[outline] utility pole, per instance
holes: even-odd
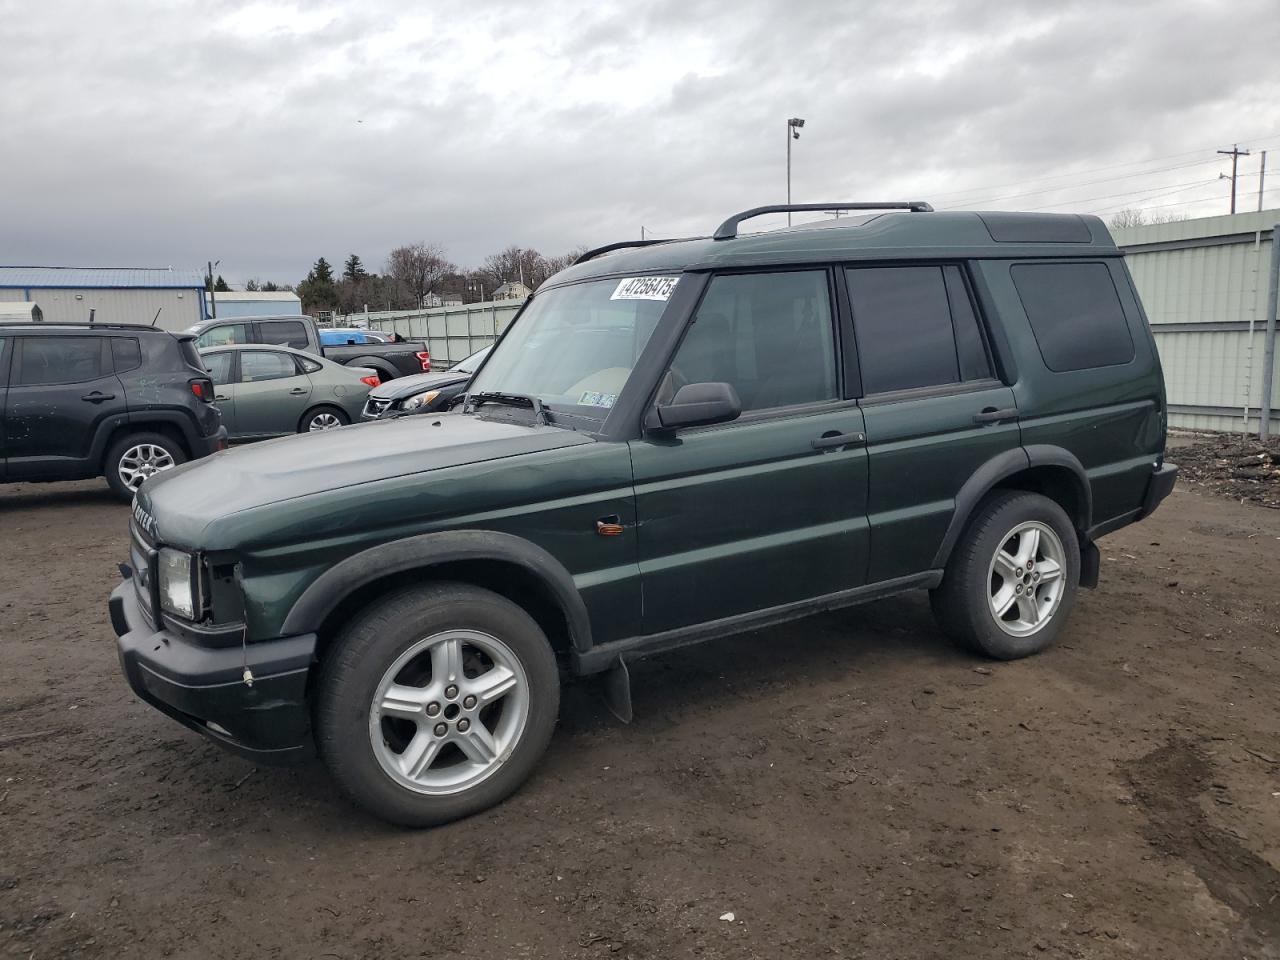
[[[1272,407],[1272,386],[1274,378],[1277,328],[1277,313],[1280,308],[1280,222],[1272,227],[1270,270],[1265,332],[1262,393],[1260,411],[1259,439],[1265,441],[1269,438]]]
[[[793,139],[797,140],[801,137],[799,131],[805,124],[805,120],[801,118],[789,118],[787,122],[787,138],[786,173],[787,205],[791,205],[791,147]],[[788,227],[792,224],[791,212],[787,212]]]
[[[216,296],[214,275],[213,272],[216,265],[220,264],[220,260],[216,262],[211,261],[207,261],[208,269],[208,283],[210,300],[211,314],[212,318],[216,319]]]
[[[1218,154],[1226,155],[1232,157],[1231,188],[1230,213],[1235,215],[1236,209],[1236,201],[1237,169],[1239,157],[1251,155],[1247,149],[1242,151],[1238,148],[1238,144],[1233,144],[1232,150],[1217,150]]]
[[[1265,190],[1265,182],[1266,168],[1267,150],[1261,151],[1261,158],[1259,178],[1258,199],[1258,204],[1257,208],[1260,213],[1263,209],[1263,197]]]

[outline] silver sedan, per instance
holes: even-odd
[[[253,440],[297,432],[321,431],[346,424],[358,419],[368,393],[379,381],[376,371],[358,367],[348,367],[288,347],[253,344],[202,349],[201,356],[215,386],[215,398],[231,440]]]

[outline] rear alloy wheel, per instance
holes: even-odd
[[[149,478],[183,463],[186,458],[176,443],[168,437],[159,434],[145,433],[125,437],[115,443],[109,451],[105,459],[104,472],[109,485],[121,499],[129,503],[140,486]]]
[[[941,585],[930,593],[933,609],[940,626],[951,637],[978,653],[1008,661],[1040,652],[1053,642],[1065,623],[1078,588],[1080,555],[1076,531],[1060,504],[1032,491],[997,491],[979,505],[951,555]]]
[[[351,420],[344,412],[335,407],[320,407],[308,412],[303,418],[299,427],[299,432],[318,432],[335,428],[348,424]]]
[[[325,657],[315,702],[316,739],[323,759],[336,780],[361,807],[389,821],[414,827],[440,824],[484,810],[508,796],[527,779],[551,738],[559,707],[559,675],[555,657],[544,633],[524,609],[499,594],[462,583],[435,583],[395,592],[360,612],[334,640]]]

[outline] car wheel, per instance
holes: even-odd
[[[112,444],[105,457],[103,472],[109,486],[123,502],[131,502],[137,490],[145,480],[156,474],[170,469],[186,461],[186,457],[180,446],[170,437],[156,433],[139,433],[126,436]]]
[[[350,423],[350,418],[342,409],[332,406],[321,406],[308,411],[299,422],[298,433],[317,432],[335,428]]]
[[[334,642],[322,669],[315,709],[317,743],[322,757],[338,784],[363,808],[390,822],[414,827],[440,824],[479,812],[505,799],[527,779],[550,741],[559,709],[559,677],[555,657],[543,632],[523,609],[500,595],[470,585],[442,583],[396,592],[359,614]]]
[[[1002,491],[987,498],[977,509],[949,561],[941,585],[931,593],[932,608],[944,632],[972,650],[997,659],[1010,660],[1040,652],[1055,640],[1070,612],[1079,584],[1080,554],[1076,531],[1060,505],[1042,495],[1021,491]]]

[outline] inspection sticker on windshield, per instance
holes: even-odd
[[[590,391],[582,393],[578,401],[579,405],[611,408],[616,401],[616,395],[607,393]]]
[[[670,276],[627,277],[619,282],[610,300],[644,300],[667,301],[674,290],[679,278]]]

